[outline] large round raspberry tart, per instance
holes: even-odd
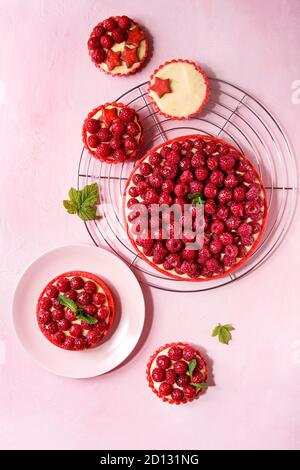
[[[180,404],[189,402],[195,399],[207,388],[208,370],[207,363],[204,357],[197,349],[186,343],[179,342],[177,343],[169,343],[159,348],[151,357],[147,366],[146,374],[149,386],[156,395],[164,401],[173,404]]]
[[[90,112],[84,122],[82,134],[84,145],[91,155],[103,162],[112,163],[121,163],[135,157],[141,145],[143,137],[143,127],[138,115],[135,110],[121,103],[112,102],[101,105]]]
[[[88,272],[78,271],[71,271],[60,275],[48,283],[42,292],[38,300],[36,312],[38,324],[42,332],[47,339],[55,345],[66,350],[77,351],[92,348],[99,345],[110,329],[112,325],[114,317],[115,309],[113,297],[109,288],[104,281],[97,276]]]
[[[148,53],[148,42],[144,30],[133,20],[125,16],[114,16],[102,21],[95,26],[88,41],[88,48],[91,59],[96,66],[106,73],[115,76],[125,76],[137,72],[145,61]]]
[[[141,257],[157,270],[170,277],[187,281],[207,281],[227,275],[243,264],[251,255],[259,244],[266,223],[267,211],[266,196],[264,186],[256,170],[247,158],[233,146],[222,140],[202,135],[191,135],[173,139],[162,144],[148,152],[135,166],[127,182],[124,194],[123,209],[126,229],[133,246]],[[162,213],[157,218],[157,208],[162,211],[173,206],[180,210],[178,218]],[[201,210],[201,218],[196,218]]]
[[[172,119],[187,119],[200,112],[208,100],[209,92],[209,84],[208,79],[205,73],[196,63],[186,60],[173,60],[163,64],[156,70],[151,77],[148,86],[149,96],[154,106],[161,114]]]

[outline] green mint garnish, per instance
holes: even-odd
[[[189,384],[196,388],[196,390],[201,389],[205,389],[209,386],[208,385],[207,383],[191,383]]]
[[[205,198],[203,194],[204,193],[196,192],[194,193],[189,193],[187,196],[188,199],[191,200],[192,204],[195,206],[199,206],[205,203]]]
[[[69,308],[72,312],[76,314],[78,309],[78,307],[76,303],[71,299],[62,294],[58,296],[59,303],[63,306]]]
[[[95,324],[99,321],[94,317],[92,316],[87,314],[84,310],[79,307],[77,303],[65,296],[65,295],[62,294],[58,296],[59,303],[65,307],[69,308],[75,315],[76,319],[80,319],[89,324]]]
[[[189,365],[187,374],[190,376],[192,376],[195,369],[197,365],[197,363],[196,359],[192,359],[189,363]]]
[[[226,344],[228,345],[230,340],[232,339],[231,331],[234,330],[234,327],[230,324],[221,325],[220,323],[213,329],[212,334],[212,336],[218,336],[219,341],[224,344]]]
[[[64,200],[63,204],[67,211],[71,214],[77,214],[81,219],[85,221],[90,220],[94,220],[98,217],[97,212],[96,206],[99,200],[99,192],[97,183],[92,183],[94,184],[87,185],[81,190],[76,190],[75,188],[71,188],[68,193],[69,197],[69,200]]]
[[[84,310],[78,310],[76,314],[76,318],[79,319],[83,320],[85,323],[90,324],[95,324],[99,321],[94,317],[85,313]]]

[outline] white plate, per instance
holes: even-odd
[[[15,293],[13,305],[13,319],[16,332],[23,346],[40,365],[49,371],[58,375],[75,378],[86,378],[96,376],[109,371],[122,363],[135,347],[143,329],[145,314],[145,305],[142,291],[136,277],[124,262],[106,250],[91,246],[66,246],[54,249],[44,254],[33,262],[26,270],[19,281]],[[108,284],[112,291],[116,302],[116,314],[114,324],[103,343],[94,349],[81,351],[67,351],[55,346],[44,337],[38,326],[35,312],[37,300],[41,291],[50,280],[62,273],[74,270],[88,271],[100,276]]]

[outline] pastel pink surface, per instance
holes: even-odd
[[[29,2],[0,0],[1,31],[4,42],[0,59],[1,217],[1,297],[0,390],[1,448],[60,448],[74,449],[107,448],[186,448],[195,449],[300,448],[300,325],[299,302],[299,207],[288,237],[268,262],[252,274],[233,284],[214,291],[188,295],[175,295],[143,288],[146,301],[147,326],[136,353],[125,365],[103,376],[85,380],[73,380],[55,376],[40,368],[24,353],[13,331],[11,302],[17,279],[27,264],[46,250],[60,245],[82,243],[91,244],[83,223],[65,212],[60,204],[70,186],[76,184],[77,165],[81,147],[81,125],[87,111],[99,103],[115,98],[137,83],[144,82],[159,64],[175,56],[198,61],[208,73],[238,84],[262,100],[281,121],[293,145],[296,155],[300,153],[299,123],[300,105],[292,102],[293,83],[300,78],[299,35],[300,13],[298,1],[269,0],[265,2],[229,0],[152,1],[149,5],[136,0],[120,1],[53,0]],[[170,341],[186,341],[202,347],[213,362],[212,387],[198,400],[187,406],[172,408],[161,402],[147,387],[145,372],[147,360],[159,345]],[[91,64],[86,46],[89,31],[97,21],[112,14],[128,14],[146,27],[154,37],[154,54],[149,64],[134,76],[117,79],[105,76]],[[218,322],[234,324],[233,340],[229,347],[219,344],[209,333]]]

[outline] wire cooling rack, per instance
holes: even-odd
[[[80,158],[78,173],[78,188],[96,181],[99,185],[101,197],[100,219],[86,223],[86,228],[95,245],[107,247],[127,263],[140,281],[158,289],[175,292],[193,292],[209,290],[225,285],[238,279],[253,271],[264,263],[277,248],[289,229],[293,216],[296,204],[297,173],[295,159],[287,139],[280,125],[263,104],[239,87],[220,79],[210,78],[211,90],[210,99],[204,111],[198,116],[185,121],[167,119],[159,115],[153,108],[147,98],[147,83],[140,84],[120,96],[117,100],[129,105],[137,111],[144,122],[145,134],[144,144],[137,158],[141,157],[151,148],[165,141],[181,135],[202,134],[221,138],[228,141],[241,150],[256,166],[266,187],[269,213],[267,224],[262,241],[253,254],[244,264],[233,273],[216,280],[204,282],[186,282],[170,278],[158,272],[137,255],[127,237],[122,218],[122,196],[127,179],[136,161],[113,165],[102,163],[92,157],[83,149]]]

